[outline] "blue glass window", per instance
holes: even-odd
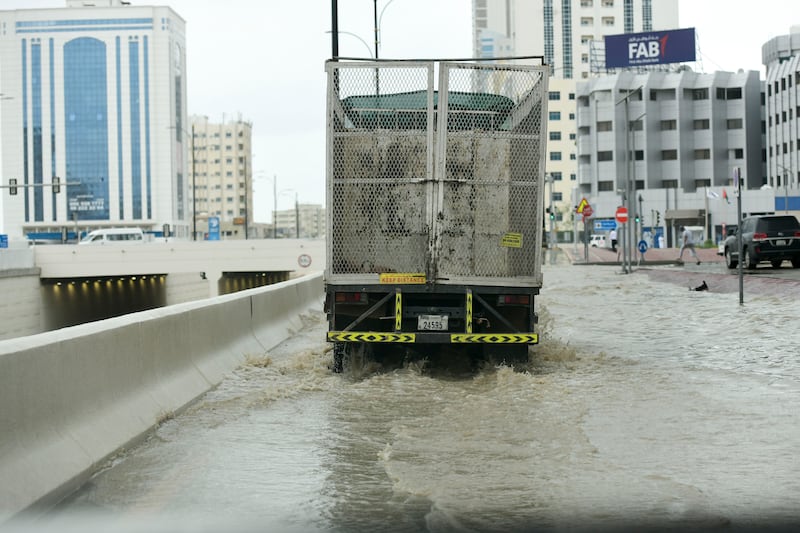
[[[108,145],[106,45],[95,38],[82,37],[67,42],[64,46],[64,99],[66,182],[78,184],[67,186],[68,215],[79,220],[109,220]]]

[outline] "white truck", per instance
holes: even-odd
[[[548,67],[531,58],[507,59],[501,62],[420,60],[416,61],[355,60],[327,62],[327,252],[325,273],[326,309],[329,325],[327,338],[333,345],[333,369],[339,372],[354,353],[374,358],[436,357],[446,347],[474,360],[486,358],[499,362],[527,361],[529,345],[537,343],[535,299],[541,289],[544,210],[544,159],[547,135]]]

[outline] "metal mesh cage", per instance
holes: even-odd
[[[327,275],[329,281],[390,272],[426,273],[429,281],[499,283],[508,277],[539,279],[542,226],[543,131],[547,89],[545,67],[471,63],[399,62],[342,63],[329,61],[328,144],[328,210],[329,236]]]

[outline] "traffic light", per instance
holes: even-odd
[[[52,179],[52,191],[55,195],[56,194],[60,192],[60,178],[55,176]]]
[[[659,227],[660,225],[660,211],[656,210],[656,227]]]
[[[17,193],[17,179],[13,178],[9,179],[9,194],[12,195],[16,195]]]
[[[636,214],[635,219],[635,223],[638,224],[640,222],[640,218],[638,214]]]
[[[551,221],[555,220],[555,216],[554,212],[549,210],[549,217]]]

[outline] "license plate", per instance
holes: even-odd
[[[448,316],[444,315],[420,315],[418,318],[418,330],[428,330],[443,331],[448,329]]]
[[[787,244],[786,240],[776,240],[775,243],[776,246],[784,246]]]

